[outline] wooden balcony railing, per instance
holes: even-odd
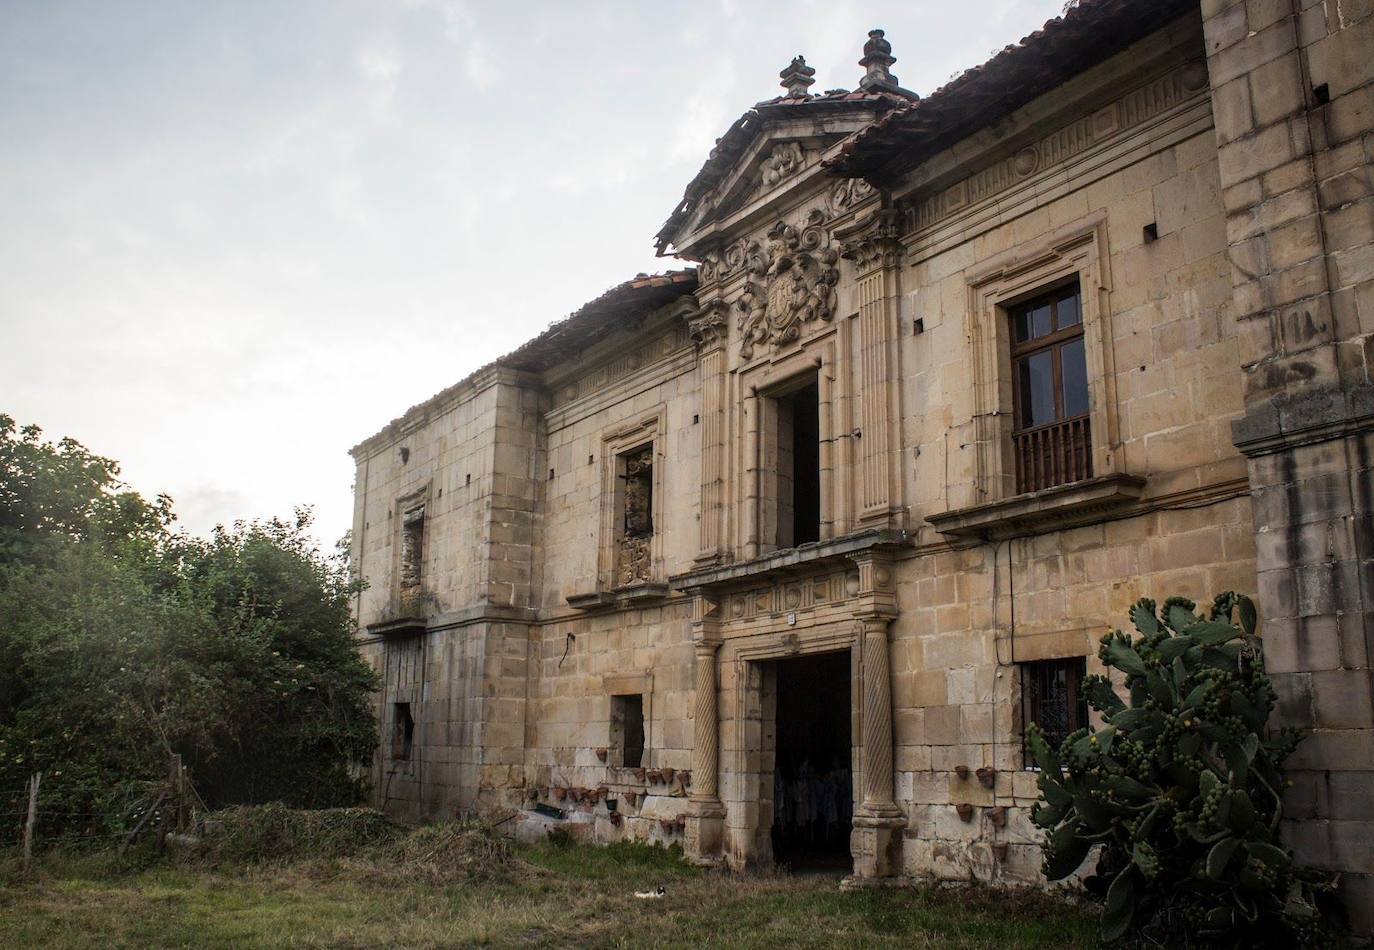
[[[1089,416],[1083,415],[1077,417],[1014,433],[1017,492],[1022,494],[1082,480],[1092,476],[1091,445]]]

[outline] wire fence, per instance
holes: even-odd
[[[196,815],[209,811],[177,754],[169,759],[167,775],[161,782],[151,783],[145,793],[129,798],[123,807],[102,811],[72,808],[65,795],[69,790],[60,788],[44,793],[43,773],[35,773],[22,789],[0,792],[0,847],[11,846],[20,850],[26,872],[37,849],[60,845],[101,844],[108,846],[118,841],[121,851],[144,835],[155,835],[159,849],[164,848],[168,833],[188,833],[194,827]]]

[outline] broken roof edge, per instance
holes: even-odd
[[[487,380],[495,381],[497,372],[503,370],[519,373],[537,374],[551,367],[555,362],[596,342],[612,324],[614,319],[635,313],[647,314],[697,290],[697,275],[695,267],[650,274],[642,274],[614,286],[510,352],[470,372],[457,382],[414,406],[351,448],[348,453],[357,460],[396,440],[427,420],[431,412],[439,407],[448,408],[467,390],[479,391]]]
[[[1002,48],[984,62],[963,71],[925,97],[888,113],[843,141],[838,154],[822,163],[829,172],[839,178],[866,178],[876,184],[919,165],[925,159],[1001,117],[1008,115],[1072,77],[1106,60],[1196,8],[1196,0],[1077,0],[1039,29]]]

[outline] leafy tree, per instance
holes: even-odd
[[[1250,599],[1228,592],[1216,598],[1207,619],[1194,614],[1194,602],[1171,597],[1157,613],[1155,602],[1143,598],[1130,611],[1139,639],[1118,630],[1104,637],[1098,654],[1103,663],[1124,673],[1129,699],[1124,702],[1105,676],[1087,676],[1084,686],[1089,704],[1105,718],[1102,730],[1079,729],[1053,751],[1038,726],[1028,727],[1028,743],[1041,772],[1033,821],[1049,831],[1044,844],[1046,877],[1057,881],[1077,871],[1095,845],[1102,849],[1089,887],[1106,898],[1100,926],[1104,938],[1156,946],[1226,945],[1235,947],[1312,945],[1325,939],[1316,903],[1332,886],[1324,874],[1296,867],[1291,852],[1279,842],[1284,762],[1300,740],[1293,729],[1267,735],[1265,725],[1276,703],[1255,629],[1256,611]]]
[[[369,696],[378,684],[354,648],[349,598],[357,590],[340,558],[321,555],[309,538],[310,512],[298,509],[295,520],[239,523],[204,540],[173,532],[172,502],[163,496],[150,503],[119,481],[117,463],[92,454],[72,439],[46,443],[37,427],[20,428],[0,414],[0,791],[13,793],[32,771],[44,771],[45,830],[99,833],[117,829],[165,771],[169,753],[181,753],[201,793],[212,805],[280,800],[298,806],[354,803],[361,794],[357,767],[369,761],[378,739]]]

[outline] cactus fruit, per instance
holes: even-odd
[[[1100,929],[1105,940],[1131,939],[1153,945],[1308,946],[1326,939],[1316,902],[1335,886],[1326,874],[1295,866],[1291,853],[1279,843],[1284,763],[1301,738],[1295,730],[1265,731],[1276,698],[1265,671],[1254,606],[1248,598],[1230,592],[1217,596],[1207,617],[1196,615],[1192,601],[1170,597],[1161,608],[1144,598],[1130,610],[1138,638],[1118,630],[1104,636],[1097,656],[1124,676],[1125,701],[1106,676],[1087,676],[1083,686],[1089,705],[1103,717],[1102,729],[1078,729],[1053,750],[1036,724],[1027,727],[1027,745],[1041,770],[1032,820],[1048,832],[1043,844],[1045,877],[1056,881],[1076,872],[1095,846],[1100,846],[1096,875],[1084,881],[1091,891],[1106,894]]]

